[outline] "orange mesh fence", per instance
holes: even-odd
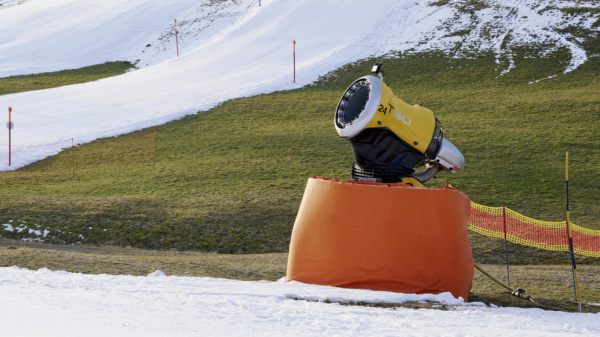
[[[19,167],[28,162],[33,162],[17,170],[0,172],[0,177],[9,178],[67,175],[101,172],[124,168],[154,159],[156,155],[156,128],[120,137],[101,139],[84,145],[85,141],[75,140],[38,146],[12,146],[11,161],[11,166]],[[3,149],[0,153],[0,163],[4,168],[8,162],[8,151]]]
[[[481,205],[471,202],[471,208],[469,229],[480,234],[492,237],[505,238],[511,242],[547,250],[560,251],[569,251],[568,236],[566,221],[560,222],[549,222],[537,220],[524,216],[505,207],[492,207]],[[600,230],[592,230],[580,227],[570,222],[573,240],[574,252],[581,255],[596,257],[600,257]]]

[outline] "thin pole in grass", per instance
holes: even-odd
[[[508,252],[507,239],[507,229],[506,212],[506,208],[507,207],[503,206],[503,225],[505,244],[506,261],[507,273],[507,277],[509,287],[510,285],[510,281],[509,262]]]
[[[569,247],[572,270],[573,284],[574,288],[575,298],[578,304],[579,312],[582,312],[582,307],[580,291],[577,272],[574,253],[573,240],[570,225],[569,195],[568,170],[568,150],[566,153],[566,167],[565,171],[566,175],[566,213],[567,217],[566,224],[568,235],[568,243]]]
[[[296,83],[296,42],[297,41],[293,40],[293,83]]]

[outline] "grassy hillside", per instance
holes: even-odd
[[[126,62],[108,62],[100,65],[96,65],[78,69],[30,75],[15,76],[4,78],[0,78],[0,95],[33,90],[38,90],[73,84],[83,83],[121,74],[133,67],[132,63]]]
[[[564,50],[531,59],[532,50],[522,50],[516,59],[516,68],[503,75],[509,61],[497,63],[492,55],[480,55],[465,59],[455,59],[437,53],[394,55],[379,59],[361,60],[325,76],[313,85],[301,89],[227,101],[217,107],[158,127],[157,164],[147,163],[124,170],[93,174],[44,178],[8,178],[0,173],[0,223],[24,223],[31,228],[49,229],[46,242],[125,246],[141,248],[191,250],[225,253],[262,253],[287,251],[292,227],[307,178],[316,175],[348,179],[353,159],[349,143],[338,136],[333,127],[333,113],[340,95],[353,80],[369,73],[372,63],[383,62],[387,82],[398,96],[413,104],[419,103],[433,110],[444,126],[445,136],[465,154],[466,168],[456,175],[440,174],[431,186],[450,183],[478,203],[491,206],[506,206],[529,217],[551,221],[562,221],[565,217],[564,159],[566,150],[570,155],[571,221],[583,227],[599,229],[600,202],[598,176],[600,137],[595,129],[600,123],[598,92],[600,85],[600,60],[596,56],[572,73],[561,74],[569,56]],[[471,239],[476,260],[482,263],[495,263],[503,259],[503,242],[473,234]],[[567,255],[511,245],[515,263],[569,263]],[[27,237],[26,232],[7,232],[0,229],[3,238]],[[599,263],[597,259],[582,259],[582,263]]]

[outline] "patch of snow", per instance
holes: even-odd
[[[44,240],[40,238],[23,238],[20,240],[27,242],[35,242],[33,241],[39,242],[43,242]]]
[[[34,230],[30,228],[28,230],[29,234],[33,234],[32,233],[38,236],[41,236],[42,234],[43,233],[39,230]]]
[[[600,314],[551,312],[535,309],[490,307],[453,300],[445,295],[420,295],[329,287],[282,281],[266,283],[197,277],[179,277],[173,276],[141,277],[54,272],[44,268],[37,271],[12,267],[0,269],[0,316],[3,320],[2,333],[8,336],[105,336],[109,335],[135,337],[140,336],[263,336],[267,335],[320,336],[395,336],[400,335],[423,336],[558,336],[581,335],[590,336],[600,334]],[[416,309],[399,308],[393,309],[343,305],[318,301],[295,300],[291,298],[333,299],[342,303],[402,303],[408,301],[450,301],[450,310]]]
[[[156,271],[150,274],[148,274],[148,277],[166,277],[166,274],[163,272],[159,270],[156,270]]]
[[[20,5],[30,0],[0,0],[0,9],[11,8],[9,7]]]

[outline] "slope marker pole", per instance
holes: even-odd
[[[508,250],[507,241],[507,229],[506,212],[506,208],[507,207],[503,206],[503,226],[505,245],[506,260],[507,276],[508,284],[510,287],[510,281],[509,262]]]
[[[574,253],[573,240],[570,225],[569,195],[568,172],[568,150],[566,153],[566,171],[565,169],[566,177],[566,212],[567,217],[566,224],[568,235],[568,240],[570,255],[572,269],[573,283],[574,288],[575,298],[578,304],[578,308],[579,312],[582,312],[582,307],[580,291],[576,266]]]
[[[178,20],[174,19],[174,25],[176,41],[177,55],[177,57],[179,57],[178,42],[178,36],[177,25],[177,21]]]
[[[8,157],[8,165],[11,166],[11,132],[13,125],[11,119],[11,117],[12,107],[9,107],[8,110],[9,115],[7,127],[8,127],[9,141],[8,139],[9,145],[8,143],[9,148]]]

